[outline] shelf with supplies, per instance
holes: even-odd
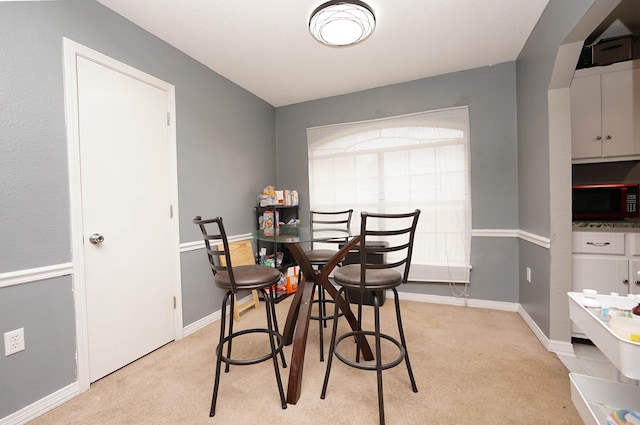
[[[639,302],[639,298],[597,294],[596,290],[585,290],[581,292],[568,292],[570,318],[601,351],[616,369],[618,377],[615,381],[574,373],[570,373],[571,391],[571,398],[585,424],[594,425],[606,425],[612,423],[613,418],[620,418],[619,423],[635,423],[631,421],[622,422],[622,418],[635,419],[640,411],[640,387],[636,384],[640,378],[640,365],[637,361],[640,351],[640,342],[635,342],[626,330],[614,327],[614,319],[603,319],[602,311],[613,307],[622,311],[630,311]],[[625,321],[635,322],[636,318],[617,317]],[[631,383],[623,382],[622,376]]]
[[[285,244],[265,241],[260,240],[256,240],[256,244],[259,262],[265,265],[276,267],[283,273],[284,279],[284,288],[276,288],[276,293],[274,299],[276,303],[281,301],[294,292],[297,287],[297,281],[298,277],[297,272],[299,269],[293,256]],[[299,205],[279,205],[254,206],[256,229],[271,228],[276,228],[287,223],[298,223]]]

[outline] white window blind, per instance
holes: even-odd
[[[333,210],[354,209],[352,230],[359,231],[361,211],[394,213],[411,211],[418,208],[422,211],[415,240],[410,279],[417,281],[446,282],[469,282],[470,263],[471,215],[468,107],[459,107],[370,121],[307,128],[309,164],[310,206],[316,210]]]

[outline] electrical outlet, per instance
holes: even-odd
[[[531,283],[531,269],[530,267],[526,267],[526,278],[528,283]]]
[[[4,333],[5,357],[21,351],[25,350],[24,327],[19,329]]]

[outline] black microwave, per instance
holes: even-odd
[[[599,185],[581,185],[572,187],[572,216],[573,220],[593,219],[600,220],[613,220],[639,217],[638,202],[638,184],[601,184]]]

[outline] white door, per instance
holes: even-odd
[[[84,268],[90,383],[135,360],[174,339],[174,279],[170,206],[170,151],[168,126],[169,96],[165,90],[78,55],[77,60],[78,129],[81,184]],[[90,243],[91,234],[102,235],[103,243]]]

